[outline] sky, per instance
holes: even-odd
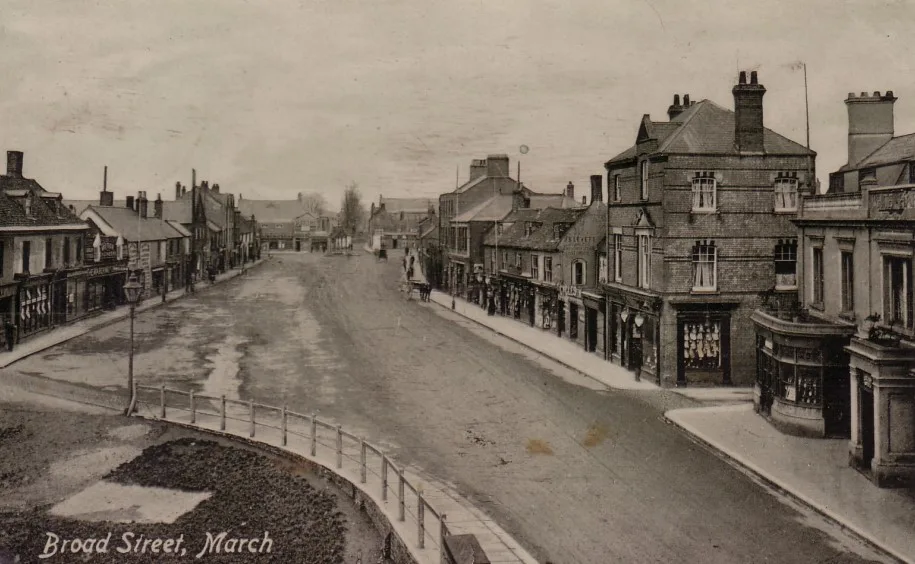
[[[346,185],[356,181],[365,201],[386,197],[435,197],[468,178],[470,161],[496,152],[510,155],[513,175],[520,157],[522,181],[537,191],[558,192],[571,180],[585,194],[589,175],[603,173],[603,162],[632,145],[643,113],[662,121],[675,93],[733,108],[732,89],[739,70],[756,70],[765,88],[765,126],[801,143],[805,142],[804,80],[793,62],[807,63],[811,146],[818,153],[817,172],[825,187],[829,173],[846,162],[848,117],[843,102],[849,92],[895,91],[896,134],[915,132],[915,81],[909,0],[759,0],[487,0],[266,0],[3,0],[0,31],[0,149],[25,151],[25,175],[69,199],[94,199],[101,188],[104,166],[109,166],[109,187],[118,197],[141,190],[172,199],[176,180],[189,185],[194,167],[198,178],[249,199],[293,199],[298,192],[319,192],[337,209]]]

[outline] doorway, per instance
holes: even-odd
[[[577,340],[578,336],[578,305],[570,302],[569,305],[569,336],[570,340]]]
[[[875,442],[874,431],[874,404],[873,389],[864,387],[862,384],[859,389],[860,415],[860,425],[862,445],[862,466],[864,470],[870,470],[872,461],[874,457]],[[869,376],[864,373],[859,371],[859,381],[863,381],[864,378]]]
[[[586,307],[585,310],[586,321],[585,328],[585,347],[588,352],[595,352],[597,347],[598,319],[597,310]]]
[[[298,241],[298,239],[295,243],[295,250],[296,252],[300,252],[301,250],[301,241]]]
[[[642,337],[640,328],[634,323],[628,323],[629,333],[627,347],[628,353],[627,368],[637,374],[641,371],[643,356]]]
[[[557,307],[557,335],[561,337],[565,331],[565,302],[559,300]]]

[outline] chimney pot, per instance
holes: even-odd
[[[181,194],[183,197],[186,193],[186,186],[182,186],[181,190]]]
[[[157,198],[154,203],[154,216],[159,219],[163,219],[163,202],[161,196],[161,194],[157,194]]]
[[[888,98],[893,98],[894,96],[893,92],[892,90],[888,90],[887,92],[886,90],[885,97]]]
[[[212,190],[213,192],[218,194],[219,192],[219,184],[217,183],[213,185]]]
[[[861,97],[865,98],[869,96],[868,95],[867,92],[863,91],[861,93]]]
[[[180,180],[179,182],[176,182],[175,187],[175,200],[180,199],[182,193]]]
[[[125,207],[129,209],[134,210],[134,197],[132,196],[126,196]]]
[[[850,99],[855,98],[856,96],[854,92],[849,92],[847,98]]]
[[[746,84],[746,72],[744,71],[740,71],[739,76],[739,84]]]
[[[680,104],[680,95],[678,94],[674,94],[673,103],[674,106],[679,106]]]
[[[685,94],[683,100],[683,104],[688,107],[690,104],[690,96],[689,94]]]
[[[570,180],[566,188],[566,196],[569,198],[574,199],[574,185]]]
[[[754,85],[758,84],[758,82],[757,71],[751,71],[750,80],[750,84]]]

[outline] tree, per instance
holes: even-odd
[[[327,208],[327,203],[325,197],[319,193],[307,193],[299,192],[297,196],[298,201],[303,211],[311,213],[315,216],[318,217],[325,215]]]
[[[343,197],[339,219],[339,225],[349,234],[354,235],[359,231],[364,217],[364,209],[357,183],[353,182],[346,187]]]

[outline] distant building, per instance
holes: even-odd
[[[420,235],[420,224],[427,221],[436,215],[436,203],[434,199],[414,198],[385,198],[380,195],[378,206],[373,201],[369,209],[368,231],[371,236],[371,242],[373,250],[407,248],[415,247]]]
[[[761,292],[771,291],[789,296],[796,292],[797,230],[791,221],[797,211],[799,192],[813,187],[815,153],[763,126],[763,97],[766,90],[757,80],[757,73],[740,72],[739,83],[733,88],[734,112],[706,99],[698,103],[676,97],[668,112],[669,121],[653,121],[647,114],[641,118],[634,145],[605,163],[608,182],[608,250],[610,274],[603,286],[607,301],[607,334],[611,360],[663,386],[752,384],[756,363],[752,316]]]
[[[245,199],[239,196],[237,204],[244,217],[256,216],[259,245],[265,249],[302,251],[309,248],[312,231],[321,224],[322,216],[312,210],[306,209],[302,198],[291,200],[257,200]],[[326,224],[325,233],[329,233],[331,226]]]

